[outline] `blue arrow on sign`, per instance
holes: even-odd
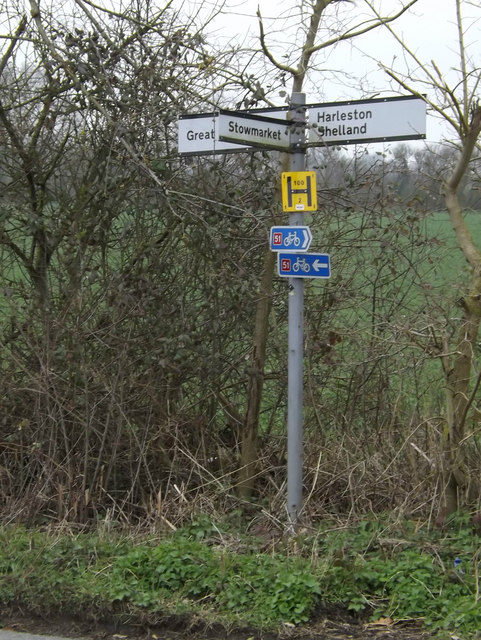
[[[308,250],[312,240],[312,235],[308,226],[277,226],[270,229],[270,247],[271,251],[301,252]]]
[[[330,278],[330,256],[326,254],[302,253],[298,255],[293,253],[283,252],[278,252],[278,274],[283,277],[326,278]]]

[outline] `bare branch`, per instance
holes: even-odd
[[[26,29],[27,21],[27,16],[24,15],[21,20],[16,30],[14,35],[11,39],[10,45],[8,46],[7,50],[2,58],[0,62],[0,76],[1,76],[7,64],[9,59],[12,54],[17,43],[20,37]]]
[[[448,182],[448,187],[453,190],[457,189],[464,174],[473,152],[478,138],[481,132],[481,106],[477,106],[473,113],[473,116],[470,124],[468,133],[465,138],[463,152],[452,176]]]
[[[35,270],[32,262],[29,258],[16,243],[12,241],[4,231],[3,229],[0,229],[0,244],[8,247],[21,261],[31,276],[34,276]]]
[[[85,12],[86,10],[83,4],[89,5],[91,7],[97,10],[117,18],[121,18],[125,17],[125,14],[114,10],[114,9],[101,6],[95,3],[90,0],[82,0],[82,3],[77,0],[75,1]],[[171,6],[174,0],[169,0],[166,4],[159,12],[158,17],[164,14]],[[129,18],[131,22],[135,23],[140,25],[141,23],[137,21],[131,16]]]
[[[419,0],[412,0],[394,15],[386,17],[382,17],[377,13],[377,20],[363,27],[359,26],[340,35],[316,45],[315,40],[318,33],[320,21],[323,12],[326,8],[334,0],[317,0],[312,8],[309,25],[301,52],[299,64],[295,67],[283,64],[276,60],[267,46],[265,39],[265,31],[259,8],[257,14],[259,19],[260,41],[262,51],[269,61],[277,68],[293,76],[294,80],[293,91],[300,91],[312,56],[316,52],[334,45],[342,41],[346,41],[369,32],[396,20]]]
[[[64,69],[67,74],[75,83],[80,89],[85,98],[104,116],[111,125],[115,124],[110,114],[96,98],[89,92],[85,88],[70,64],[60,55],[52,42],[43,26],[41,19],[40,11],[36,0],[30,0],[32,16],[43,41],[48,48],[52,56]],[[129,154],[142,168],[157,185],[163,188],[164,184],[158,177],[154,171],[142,160],[139,157],[132,145],[124,136],[120,136],[120,142]]]
[[[309,25],[304,44],[302,48],[301,55],[297,70],[294,75],[294,81],[293,92],[299,92],[302,90],[303,82],[313,53],[317,50],[314,44],[318,32],[321,16],[324,10],[330,2],[332,0],[317,0],[312,12]]]
[[[403,7],[400,11],[393,15],[388,17],[382,17],[376,10],[377,21],[362,28],[358,28],[354,31],[349,31],[341,35],[313,47],[311,53],[321,50],[345,40],[349,40],[369,32],[382,26],[386,26],[390,23],[396,20],[415,4],[419,0],[411,0],[408,4]]]
[[[459,125],[456,120],[448,116],[446,112],[434,102],[429,99],[429,98],[418,91],[411,85],[404,81],[396,74],[391,70],[381,65],[386,74],[394,80],[409,93],[422,99],[435,111],[448,121],[459,134],[460,132]]]
[[[463,146],[457,163],[451,176],[445,184],[445,190],[446,202],[450,215],[452,224],[459,242],[459,245],[463,252],[464,256],[475,272],[481,275],[481,254],[475,243],[462,215],[462,210],[457,197],[457,190],[471,160],[479,136],[481,132],[481,106],[477,106],[474,111],[467,135],[463,138]]]
[[[267,46],[265,40],[265,35],[263,23],[261,13],[258,7],[257,14],[259,23],[260,35],[260,42],[262,50],[264,54],[273,65],[280,70],[284,71],[292,75],[296,75],[296,69],[287,65],[283,65],[274,58]]]
[[[462,25],[461,4],[460,0],[456,0],[457,25],[458,31],[458,39],[460,52],[461,68],[463,87],[464,118],[467,119],[468,111],[468,80],[466,60],[466,53],[464,39],[463,29]]]

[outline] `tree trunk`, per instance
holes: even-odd
[[[445,515],[449,515],[460,507],[460,497],[466,485],[467,475],[463,458],[462,445],[466,435],[466,419],[473,399],[470,394],[472,366],[481,318],[481,251],[476,245],[466,224],[458,198],[458,186],[467,169],[481,131],[481,107],[477,106],[474,110],[470,124],[464,137],[460,157],[452,175],[445,185],[445,201],[459,246],[472,270],[471,282],[468,293],[458,301],[463,311],[462,325],[459,332],[454,356],[450,364],[446,357],[444,364],[446,383],[446,412],[447,428],[443,437],[443,461],[444,489],[442,509]]]
[[[463,458],[462,443],[466,434],[465,424],[471,402],[470,390],[473,350],[476,343],[481,317],[481,307],[476,311],[469,311],[465,309],[463,322],[454,359],[452,368],[446,372],[447,424],[443,445],[444,457],[444,470],[445,484],[443,502],[443,512],[448,515],[456,511],[460,505],[460,495],[465,489],[467,482],[467,474]],[[481,287],[478,294],[481,295]]]
[[[276,254],[268,250],[265,256],[256,312],[254,334],[253,354],[249,371],[249,377],[247,393],[247,405],[243,428],[241,449],[240,466],[238,480],[238,491],[240,496],[246,498],[250,496],[254,488],[256,474],[257,444],[259,425],[259,417],[263,390],[265,358],[268,329],[268,323],[272,300],[272,286]]]

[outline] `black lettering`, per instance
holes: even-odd
[[[372,110],[358,110],[356,107],[354,110],[346,111],[337,110],[333,112],[319,111],[317,114],[317,123],[324,122],[328,123],[333,122],[339,122],[357,120],[365,120],[372,119],[373,115]]]
[[[192,130],[188,130],[187,135],[187,139],[190,141],[209,139],[215,139],[215,134],[213,129],[210,131],[203,131],[197,132]]]

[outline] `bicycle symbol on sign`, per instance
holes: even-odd
[[[284,240],[284,247],[288,247],[292,245],[296,247],[300,246],[301,242],[300,238],[298,236],[295,232],[289,232],[286,236]]]
[[[295,272],[299,272],[300,270],[306,273],[309,273],[310,269],[310,265],[308,261],[304,258],[301,258],[299,256],[292,266],[292,270]]]

